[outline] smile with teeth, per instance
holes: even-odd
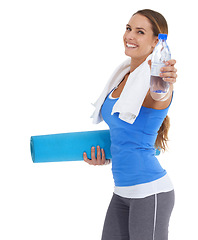
[[[130,48],[134,48],[139,47],[135,44],[132,44],[126,43],[126,46]]]

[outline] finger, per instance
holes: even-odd
[[[168,67],[163,67],[159,70],[162,72],[177,72],[177,69],[173,66],[166,66]]]
[[[101,165],[101,155],[100,146],[97,146],[97,164],[100,165]]]
[[[83,156],[84,161],[91,165],[92,165],[92,161],[89,159],[88,159],[86,151],[85,153],[84,151]]]
[[[149,60],[148,63],[150,67],[151,70],[151,60]]]
[[[165,62],[167,63],[164,63],[168,66],[169,65],[174,66],[176,64],[176,60],[172,59]]]
[[[102,157],[102,164],[105,164],[106,160],[105,153],[104,149],[101,149]]]
[[[95,156],[95,147],[92,147],[91,150],[91,157],[93,165],[96,165],[96,161],[97,163]]]
[[[165,78],[177,78],[177,74],[174,72],[162,72],[164,73],[160,73],[160,77]]]
[[[163,78],[163,79],[165,82],[174,83],[176,82],[176,78]]]

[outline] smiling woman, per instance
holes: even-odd
[[[119,66],[111,77],[99,99],[96,103],[96,109],[93,115],[94,123],[98,123],[103,120],[107,123],[110,129],[111,142],[112,170],[115,184],[114,193],[108,209],[104,225],[102,240],[130,240],[134,239],[149,240],[167,240],[169,220],[174,204],[174,189],[166,170],[162,168],[158,160],[155,156],[155,147],[163,149],[169,127],[167,115],[172,99],[172,87],[163,101],[154,99],[149,90],[150,76],[149,59],[158,41],[158,33],[168,33],[167,22],[161,14],[148,9],[139,11],[133,15],[126,26],[126,31],[123,37],[125,53],[130,58]],[[95,156],[95,149],[91,149],[92,154],[92,158],[88,160],[86,152],[83,160],[91,165],[101,165],[105,163],[105,154],[98,145],[97,150],[97,159]],[[176,82],[176,77],[175,60],[169,60],[163,70],[171,83]]]

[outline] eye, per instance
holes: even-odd
[[[127,31],[131,31],[131,29],[128,25],[126,28]]]
[[[138,33],[143,35],[145,33],[142,31],[138,31]]]

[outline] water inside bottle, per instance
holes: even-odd
[[[167,93],[167,92],[169,88],[169,83],[164,81],[161,77],[157,76],[155,76],[151,75],[151,91],[157,93]]]

